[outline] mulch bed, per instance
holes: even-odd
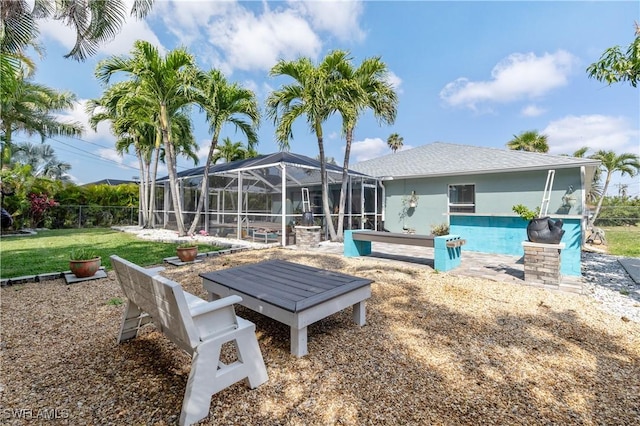
[[[169,268],[162,274],[181,283],[187,291],[206,298],[199,273],[271,258],[278,258],[374,279],[373,294],[367,303],[367,324],[361,328],[353,324],[349,308],[309,327],[309,355],[299,359],[289,353],[289,328],[238,305],[236,314],[254,322],[270,380],[253,391],[240,382],[213,396],[209,417],[201,424],[229,425],[496,424],[528,425],[537,424],[640,424],[640,324],[600,311],[588,297],[446,274],[373,259],[311,254],[276,248],[209,258],[198,264]],[[61,279],[2,288],[0,401],[2,424],[38,424],[47,418],[57,417],[56,424],[177,424],[190,366],[190,358],[151,326],[135,339],[119,346],[116,342],[123,306],[116,303],[124,296],[112,272],[104,279],[68,285]]]

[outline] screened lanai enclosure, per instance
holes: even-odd
[[[283,152],[238,161],[210,166],[204,209],[200,216],[198,230],[216,236],[266,242],[279,242],[283,245],[295,243],[294,226],[301,225],[303,212],[312,211],[315,225],[321,227],[321,233],[326,240],[328,233],[322,208],[320,161],[304,156]],[[347,198],[345,206],[344,229],[382,229],[384,189],[379,180],[354,171],[349,171]],[[201,191],[204,166],[178,173],[183,216],[187,227],[192,223]],[[159,179],[156,192],[155,227],[176,229],[175,213],[171,199],[168,178]],[[326,168],[329,187],[329,206],[334,226],[337,226],[340,191],[342,180],[342,167],[327,163]]]

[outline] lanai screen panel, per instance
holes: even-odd
[[[198,228],[217,235],[242,238],[250,236],[251,229],[271,228],[284,232],[286,226],[300,223],[303,211],[303,188],[308,191],[310,204],[318,225],[325,226],[322,205],[321,176],[318,162],[310,158],[288,153],[278,153],[246,160],[212,166],[210,170],[203,212],[200,216]],[[190,224],[194,217],[197,204],[202,195],[201,183],[203,176],[203,167],[179,173],[181,200],[186,224]],[[361,210],[362,196],[361,189],[364,184],[378,186],[378,181],[357,173],[350,173],[348,197],[345,212],[345,228],[362,227],[362,220],[351,220],[351,214],[360,216],[370,212]],[[342,167],[327,164],[327,178],[329,185],[329,207],[336,224],[342,173]],[[164,217],[164,227],[176,224],[167,179],[161,179],[159,200],[164,201],[163,205],[156,205],[157,217]]]

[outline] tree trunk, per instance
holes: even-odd
[[[320,157],[322,195],[323,211],[327,228],[329,231],[331,241],[336,241],[337,239],[336,232],[332,220],[328,200],[328,185],[326,173],[326,169],[322,129],[320,125],[316,123],[316,132],[318,140],[319,153]]]
[[[353,137],[353,128],[348,128],[346,134],[346,143],[342,174],[342,179],[339,204],[337,238],[338,241],[343,241],[344,235],[344,225],[345,207],[347,196],[348,172],[350,153]]]
[[[149,203],[148,203],[150,222],[150,226],[153,227],[155,226],[155,216],[154,212],[155,208],[155,189],[156,185],[157,173],[159,162],[160,157],[161,141],[161,136],[159,132],[156,136],[156,141],[154,153],[155,155],[153,172],[150,177]]]
[[[206,192],[208,185],[209,168],[210,166],[215,149],[217,147],[218,133],[217,127],[212,140],[210,148],[204,169],[203,174],[203,178],[201,186],[201,195],[198,201],[197,208],[196,206],[195,216],[193,221],[188,232],[190,234],[194,233],[200,218],[200,213],[203,209],[205,197],[209,195]]]
[[[147,225],[147,189],[145,176],[146,174],[145,163],[142,157],[142,153],[138,147],[136,147],[136,153],[139,163],[139,170],[140,174],[139,185],[139,216],[142,220],[140,224],[145,229]]]
[[[12,131],[10,122],[5,122],[4,130],[5,134],[4,146],[0,154],[0,170],[4,170],[4,169],[9,167],[10,162],[11,158]]]
[[[597,205],[596,210],[593,216],[589,222],[589,228],[593,227],[598,216],[600,212],[604,198],[605,198],[608,187],[609,186],[612,175],[612,171],[607,171],[607,174],[601,197],[600,198]]]
[[[169,179],[170,189],[178,233],[178,236],[185,236],[186,232],[182,215],[181,202],[178,186],[176,167],[176,156],[174,147],[173,147],[170,135],[170,124],[167,116],[166,105],[162,104],[161,107],[161,114],[160,118],[163,143],[165,148],[165,156]]]

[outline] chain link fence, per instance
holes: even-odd
[[[595,222],[595,225],[600,227],[613,226],[640,226],[640,206],[627,206],[622,205],[618,206],[602,206],[599,214]],[[594,209],[591,214],[596,210]]]
[[[106,206],[76,205],[57,205],[47,212],[47,217],[45,220],[44,226],[50,229],[73,228],[108,227],[116,225],[138,225],[139,221],[138,207]]]

